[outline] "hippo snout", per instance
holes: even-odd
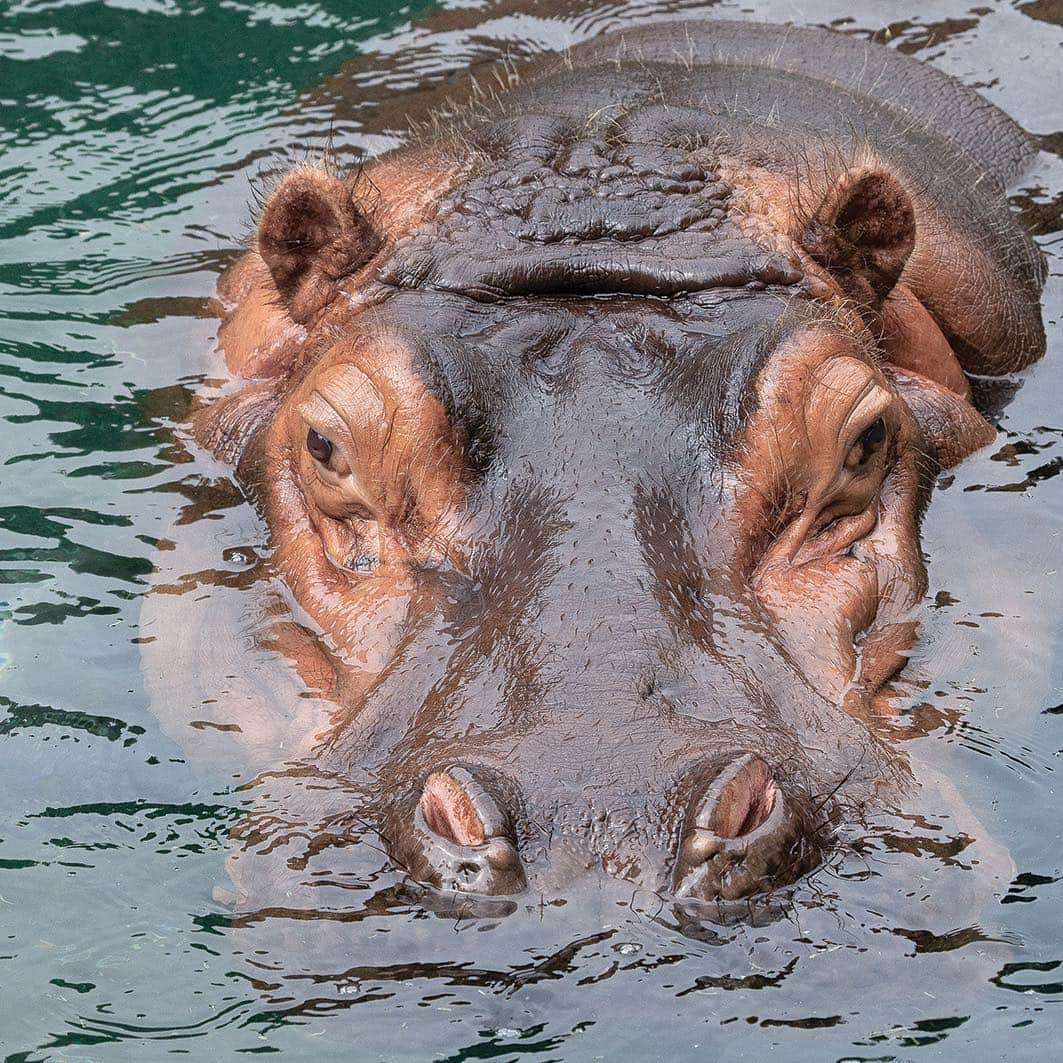
[[[819,851],[806,797],[779,776],[761,756],[749,752],[724,755],[691,770],[662,820],[661,833],[673,839],[670,867],[646,868],[647,875],[679,899],[694,901],[732,901],[760,894],[792,882],[816,864]],[[390,819],[385,839],[394,862],[416,883],[444,895],[480,898],[515,897],[526,890],[531,877],[544,875],[557,878],[541,865],[526,868],[516,824],[522,799],[513,785],[492,770],[475,764],[454,763],[426,775],[410,794],[399,817]],[[535,865],[551,863],[550,848],[532,858]],[[658,861],[668,858],[667,847],[654,846]]]

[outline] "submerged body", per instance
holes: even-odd
[[[888,738],[888,692],[914,639],[926,580],[917,529],[935,474],[994,438],[972,401],[968,377],[1010,373],[1041,355],[1040,255],[1009,214],[1003,192],[1030,152],[1020,130],[977,95],[899,55],[825,32],[714,22],[659,25],[594,41],[533,69],[499,74],[499,88],[450,116],[421,116],[419,140],[344,177],[306,166],[287,175],[264,205],[254,245],[224,279],[221,342],[230,379],[194,416],[197,441],[231,464],[265,520],[291,618],[274,642],[326,709],[288,725],[276,766],[299,765],[293,776],[340,780],[358,804],[334,822],[373,823],[395,863],[419,883],[468,894],[509,896],[557,888],[588,869],[696,900],[731,901],[792,881],[817,863],[835,822],[905,785],[906,765]],[[181,596],[160,588],[151,607],[169,625]],[[245,735],[280,733],[263,711],[241,723]],[[212,651],[189,637],[190,656]]]

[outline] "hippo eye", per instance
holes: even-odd
[[[846,468],[855,471],[861,470],[866,467],[872,458],[882,450],[887,437],[887,429],[884,418],[880,416],[866,428],[849,450],[844,463]]]
[[[377,564],[377,558],[370,554],[362,554],[351,557],[348,561],[346,567],[354,572],[365,573],[371,571]]]
[[[333,446],[331,442],[312,428],[309,427],[306,442],[307,450],[315,460],[323,464],[328,464],[333,452]]]

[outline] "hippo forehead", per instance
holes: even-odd
[[[748,416],[757,406],[757,381],[761,370],[791,335],[814,324],[831,329],[838,327],[830,311],[783,288],[712,290],[664,300],[638,296],[521,298],[488,303],[441,292],[399,292],[360,320],[354,344],[371,343],[385,329],[406,349],[413,368],[472,447],[504,433],[512,437],[518,423],[528,421],[540,444],[532,449],[542,461],[545,449],[558,446],[557,433],[584,438],[592,424],[622,452],[649,446],[655,435],[671,436],[679,423],[691,430],[683,437],[706,458],[730,455]]]
[[[735,223],[731,206],[732,188],[721,175],[719,159],[703,115],[692,110],[645,107],[620,116],[602,115],[592,122],[539,114],[496,122],[479,135],[483,163],[442,198],[434,218],[399,242],[383,281],[400,288],[426,287],[464,293],[481,298],[560,293],[592,294],[621,292],[668,297],[681,293],[750,285],[799,285],[803,275],[786,256],[758,245]]]

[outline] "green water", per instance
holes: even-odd
[[[8,1060],[229,1059],[265,1052],[297,1059],[471,1060],[1056,1058],[1063,1028],[1063,860],[1058,795],[1063,737],[1061,642],[1063,526],[1063,354],[1060,336],[1063,175],[1063,7],[1057,0],[827,4],[758,0],[665,8],[825,25],[883,38],[981,89],[1040,139],[1041,155],[1013,199],[1049,254],[1049,359],[1029,371],[1003,416],[1001,440],[942,482],[924,530],[932,581],[921,667],[934,678],[924,697],[943,713],[920,753],[949,776],[1016,866],[1001,895],[977,912],[959,887],[920,895],[907,871],[938,868],[925,852],[872,850],[813,882],[788,920],[698,943],[660,917],[652,899],[620,892],[497,922],[455,923],[387,898],[394,874],[369,866],[344,911],[284,913],[236,928],[213,888],[226,882],[228,835],[244,804],[248,771],[222,744],[196,758],[165,735],[141,674],[138,622],[157,547],[189,501],[222,498],[195,510],[203,536],[230,534],[243,550],[260,545],[253,515],[216,493],[225,470],[188,454],[174,437],[191,393],[206,373],[215,324],[205,311],[217,275],[245,239],[255,192],[279,169],[334,138],[344,159],[400,140],[401,93],[492,53],[532,54],[648,15],[651,4],[519,6],[464,2],[452,6],[232,0],[11,0],[0,5],[0,1045]],[[355,72],[329,81],[357,53],[365,57]]]

